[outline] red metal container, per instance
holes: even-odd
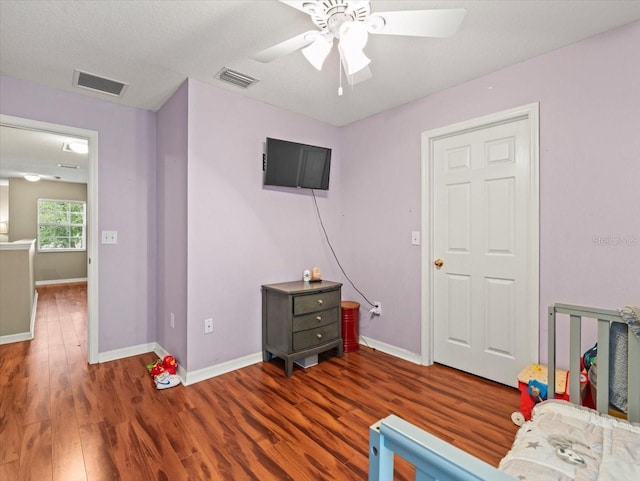
[[[343,352],[352,352],[359,349],[359,312],[360,304],[353,301],[341,301],[341,307],[342,313],[341,317],[342,323]]]

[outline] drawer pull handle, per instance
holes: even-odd
[[[323,300],[321,299],[320,299],[316,302],[320,305],[321,305],[323,304]]]
[[[320,333],[318,333],[317,336],[318,339],[321,339],[322,338],[322,334]]]
[[[317,321],[321,321],[322,319],[322,317],[321,316],[317,316],[316,319]]]

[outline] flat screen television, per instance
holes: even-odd
[[[304,188],[323,190],[329,190],[329,183],[331,156],[331,149],[277,139],[267,138],[266,143],[266,160],[264,178],[264,185]]]

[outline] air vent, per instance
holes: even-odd
[[[245,89],[259,81],[260,80],[249,76],[230,69],[225,67],[217,73],[215,77],[222,81],[238,86]]]
[[[80,71],[76,69],[74,72],[73,85],[79,87],[106,94],[119,97],[124,95],[128,86],[128,84],[111,79]]]

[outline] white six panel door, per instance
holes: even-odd
[[[532,358],[528,336],[530,323],[539,321],[529,317],[530,249],[529,214],[530,210],[529,173],[529,120],[522,119],[436,140],[434,144],[433,171],[434,213],[433,224],[435,257],[442,259],[442,267],[433,269],[434,361],[515,387],[517,374]]]

